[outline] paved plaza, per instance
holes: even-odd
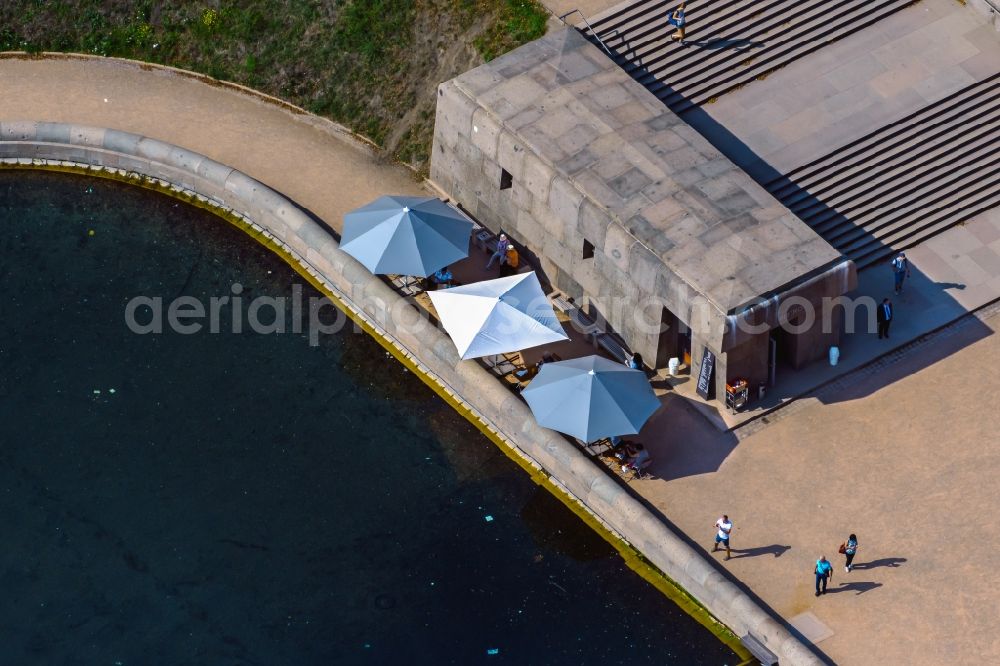
[[[967,664],[1000,662],[1000,638],[995,630],[1000,604],[992,584],[998,577],[992,557],[1000,543],[1000,534],[993,524],[1000,507],[1000,436],[1000,412],[994,403],[999,392],[1000,316],[997,310],[984,321],[972,318],[870,371],[855,375],[773,417],[777,421],[738,442],[733,434],[716,431],[679,399],[670,400],[659,417],[671,421],[670,434],[652,450],[656,478],[631,484],[681,530],[706,549],[711,548],[714,521],[725,512],[734,520],[733,560],[719,563],[786,619],[809,613],[832,634],[817,644],[834,662],[848,664]],[[836,565],[830,594],[814,597],[812,565],[824,553]],[[846,575],[837,547],[853,531],[861,543],[855,570]]]

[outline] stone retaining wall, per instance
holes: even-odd
[[[788,666],[823,663],[811,650],[660,521],[627,491],[560,435],[536,425],[527,405],[476,363],[461,361],[451,341],[444,333],[413,312],[414,307],[339,248],[333,236],[284,197],[249,176],[192,151],[143,136],[110,129],[41,122],[0,122],[0,164],[40,168],[87,168],[93,173],[121,179],[145,179],[145,185],[168,189],[239,220],[305,271],[352,316],[431,382],[456,405],[478,421],[496,439],[536,467],[647,558],[738,635],[753,633]]]

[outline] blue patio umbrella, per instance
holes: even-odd
[[[394,274],[425,277],[450,264],[468,256],[472,222],[455,208],[435,198],[400,196],[384,196],[345,215],[341,248],[376,274]]]
[[[588,443],[607,437],[637,433],[660,405],[644,373],[601,357],[591,356],[544,364],[538,374],[524,390],[522,394],[540,425],[568,434]]]

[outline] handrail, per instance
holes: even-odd
[[[1000,14],[1000,6],[996,5],[994,1],[995,0],[985,0],[986,4],[989,5],[992,10],[993,11],[999,14]]]
[[[559,16],[559,20],[566,24],[567,24],[565,18],[574,13],[579,13],[585,23],[593,36],[601,45],[610,57],[614,58],[614,55],[601,39],[591,25],[584,14],[578,9],[574,9],[567,13]]]

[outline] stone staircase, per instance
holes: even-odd
[[[887,259],[892,252],[908,248],[1000,204],[1000,72],[917,111],[767,183],[763,186],[836,248],[855,261],[859,269]]]
[[[674,28],[666,23],[668,13],[679,4],[679,0],[641,0],[591,21],[593,32],[585,26],[581,32],[599,47],[595,34],[611,52],[617,63],[678,114],[712,101],[828,44],[876,22],[912,4],[915,0],[692,0],[687,3],[687,24],[686,45],[671,40]]]

